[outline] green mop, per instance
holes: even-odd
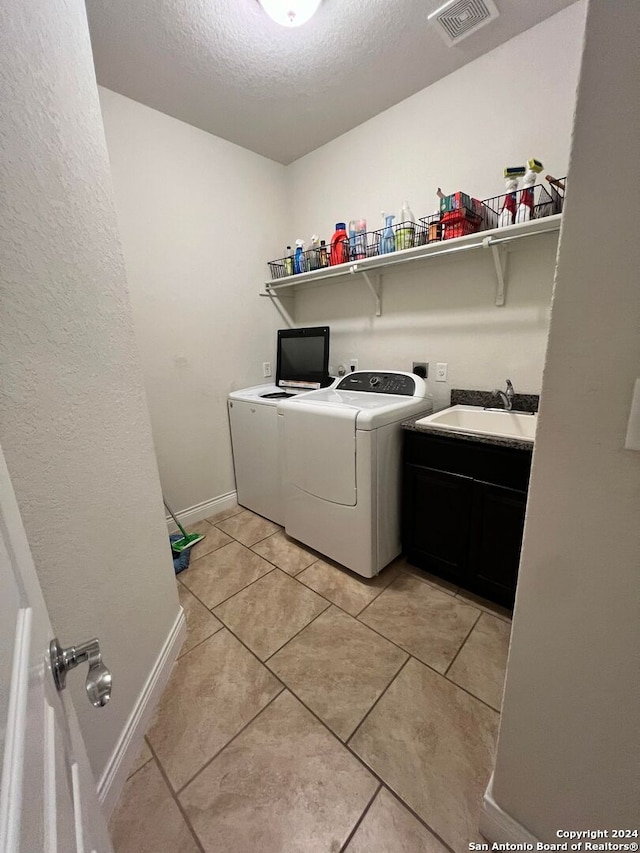
[[[177,553],[180,553],[192,547],[205,538],[205,534],[198,533],[188,534],[182,526],[173,512],[163,497],[163,501],[166,508],[170,514],[182,535],[182,538],[176,540],[171,543],[172,550]]]

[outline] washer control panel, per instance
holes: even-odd
[[[368,371],[360,371],[345,376],[336,387],[336,390],[342,390],[411,396],[415,395],[415,381],[409,376],[401,373]]]

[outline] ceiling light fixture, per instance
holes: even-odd
[[[321,0],[259,0],[266,13],[276,22],[281,25],[289,28],[303,25],[314,15],[320,4]]]

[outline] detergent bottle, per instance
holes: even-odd
[[[330,256],[329,261],[330,265],[336,265],[346,262],[349,258],[348,235],[346,229],[346,223],[340,222],[336,224],[336,229],[331,239],[330,248]]]
[[[396,250],[413,248],[415,244],[415,217],[409,206],[407,201],[404,200],[400,215],[400,224],[396,230]]]
[[[382,215],[385,220],[385,227],[379,242],[379,253],[384,254],[394,252],[396,248],[395,243],[395,237],[393,229],[393,222],[395,218],[394,214],[386,215],[382,211]]]

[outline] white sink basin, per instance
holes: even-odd
[[[534,443],[537,421],[537,414],[489,410],[478,407],[461,405],[456,405],[424,418],[417,420],[416,424],[432,427],[437,429],[514,439]]]

